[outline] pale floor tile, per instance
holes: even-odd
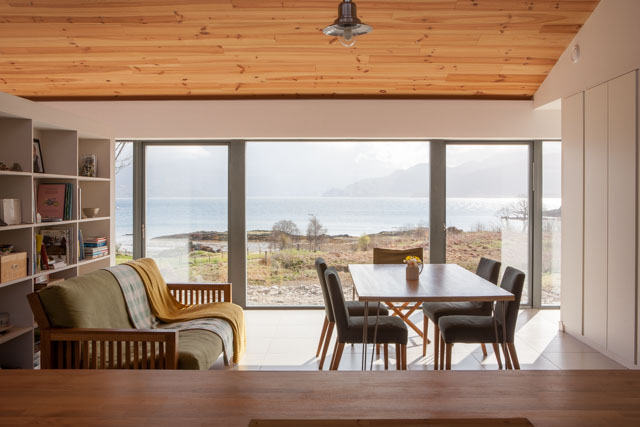
[[[589,370],[600,369],[626,369],[626,368],[609,358],[597,352],[595,353],[545,353],[544,357],[548,359],[561,369],[566,370],[574,370],[585,369]]]
[[[225,369],[300,370],[317,370],[319,362],[315,356],[325,314],[323,310],[246,310],[248,352],[239,364]],[[523,309],[519,314],[515,345],[522,369],[625,369],[620,365],[591,348],[558,330],[559,310],[537,310]],[[488,357],[483,357],[479,344],[455,344],[452,353],[452,370],[493,370],[498,368],[491,344],[487,345]],[[422,357],[422,340],[415,331],[409,328],[409,341],[407,349],[408,368],[412,370],[433,370],[433,342],[427,345],[427,355]],[[362,361],[362,345],[349,345],[345,346],[340,366],[340,370],[360,370]],[[323,369],[328,370],[335,343],[336,332],[334,330]],[[395,346],[389,345],[389,370],[395,370]],[[421,312],[416,312],[410,318],[423,331],[423,317]],[[384,370],[382,350],[380,356],[375,356],[373,370]],[[434,324],[429,323],[428,337],[433,341]],[[224,369],[221,359],[214,365],[214,369]],[[371,359],[372,346],[368,346],[368,367]]]

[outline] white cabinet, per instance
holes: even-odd
[[[562,319],[568,332],[584,337],[587,342],[629,366],[636,363],[640,351],[638,335],[640,320],[636,314],[640,306],[637,280],[640,276],[637,219],[640,212],[638,130],[640,119],[637,102],[640,97],[637,72],[634,71],[564,100],[562,116],[563,136],[563,199],[562,272],[563,276],[562,301]]]
[[[561,287],[562,302],[562,321],[567,331],[574,334],[583,335],[582,317],[583,285],[583,248],[584,174],[584,92],[562,100],[562,225],[561,265],[562,276]]]
[[[608,163],[607,158],[608,146],[607,101],[608,93],[606,84],[585,91],[584,138],[585,151],[584,156],[584,313],[583,320],[585,337],[602,347],[606,347],[607,319],[607,247],[608,243],[607,230]]]

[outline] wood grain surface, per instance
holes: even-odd
[[[422,302],[494,301],[514,301],[514,295],[456,264],[425,264],[418,281],[407,281],[405,274],[406,266],[402,264],[350,264],[349,268],[359,301]]]
[[[41,0],[0,0],[0,91],[36,99],[113,98],[148,98],[338,97],[406,97],[527,99],[531,97],[598,3],[596,0],[358,0],[359,16],[375,30],[359,38],[354,48],[344,48],[334,38],[323,35],[320,30],[336,18],[339,0],[189,0],[166,1],[150,0]]]
[[[57,425],[127,426],[156,425],[186,426],[191,425],[248,426],[251,419],[323,419],[392,418],[396,419],[518,417],[528,418],[535,426],[623,426],[640,424],[640,371],[484,371],[287,372],[190,371],[0,371],[0,425],[31,425],[47,423]]]

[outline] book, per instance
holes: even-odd
[[[66,184],[41,184],[38,186],[37,207],[37,212],[41,215],[42,221],[51,220],[60,220],[64,219],[65,209]]]
[[[79,260],[84,260],[85,256],[84,255],[84,243],[82,231],[81,229],[78,229],[78,246],[79,256]]]

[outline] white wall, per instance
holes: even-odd
[[[563,54],[536,93],[534,100],[537,107],[560,98],[565,98],[636,69],[640,68],[640,0],[601,0],[598,6]],[[580,58],[577,64],[571,61],[571,48],[577,43],[580,47]]]
[[[50,106],[72,112],[106,124],[116,129],[116,138],[218,138],[222,139],[247,138],[388,138],[396,139],[409,138],[560,139],[560,111],[556,109],[534,109],[532,101],[436,100],[328,100],[231,100],[209,101],[138,101],[50,102]]]

